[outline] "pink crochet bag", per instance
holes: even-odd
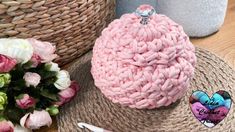
[[[164,15],[156,14],[154,9],[148,5],[142,5],[137,9],[136,13],[126,14],[119,19],[114,20],[107,28],[103,30],[102,35],[97,39],[93,49],[92,66],[91,72],[93,76],[95,84],[108,99],[112,100],[112,102],[121,104],[132,108],[143,109],[145,108],[150,109],[157,108],[163,106],[167,106],[184,96],[194,72],[194,68],[196,60],[195,49],[182,27]]]

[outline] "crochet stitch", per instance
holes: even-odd
[[[131,14],[125,14],[119,19],[114,20],[107,28],[103,30],[102,35],[97,39],[93,49],[92,66],[91,72],[93,76],[95,84],[108,99],[112,100],[112,102],[121,104],[133,108],[142,109],[146,108],[151,109],[169,105],[182,97],[186,91],[190,80],[193,76],[196,59],[194,46],[191,43],[188,36],[184,32],[182,27],[164,15],[155,14],[150,17],[148,24],[144,25],[140,23],[141,17],[133,13]]]

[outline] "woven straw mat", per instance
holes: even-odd
[[[81,90],[77,96],[73,101],[62,108],[60,114],[57,118],[59,132],[72,132],[89,131],[80,129],[77,125],[78,122],[84,122],[110,130],[117,132],[178,132],[203,132],[207,131],[218,132],[235,132],[235,113],[234,111],[235,107],[233,104],[226,118],[216,126],[212,128],[208,128],[199,122],[193,115],[190,109],[189,102],[189,98],[192,93],[192,90],[204,90],[210,96],[215,92],[219,90],[225,90],[229,92],[231,96],[235,95],[235,72],[222,60],[210,52],[197,48],[196,52],[197,58],[197,62],[194,79],[192,79],[190,88],[184,98],[167,107],[151,110],[139,110],[121,106],[113,103],[104,97],[99,90],[95,87],[90,71],[91,66],[90,61],[92,55],[91,52],[88,53],[76,62],[69,68],[72,78],[77,80],[80,84]]]

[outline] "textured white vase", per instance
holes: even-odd
[[[156,0],[157,4],[156,11],[159,13],[164,14],[183,26],[184,30],[189,36],[196,37],[201,37],[209,35],[217,31],[222,25],[224,21],[225,15],[226,13],[228,0]]]
[[[126,13],[130,13],[135,12],[135,11],[140,5],[144,4],[148,4],[155,8],[156,8],[157,3],[156,0],[116,0],[116,17],[118,18],[122,15]]]

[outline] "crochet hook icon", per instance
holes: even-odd
[[[81,122],[77,124],[79,125],[78,126],[83,129],[87,128],[88,129],[92,131],[93,132],[113,132],[111,131],[105,130],[105,129],[94,126],[86,123]]]

